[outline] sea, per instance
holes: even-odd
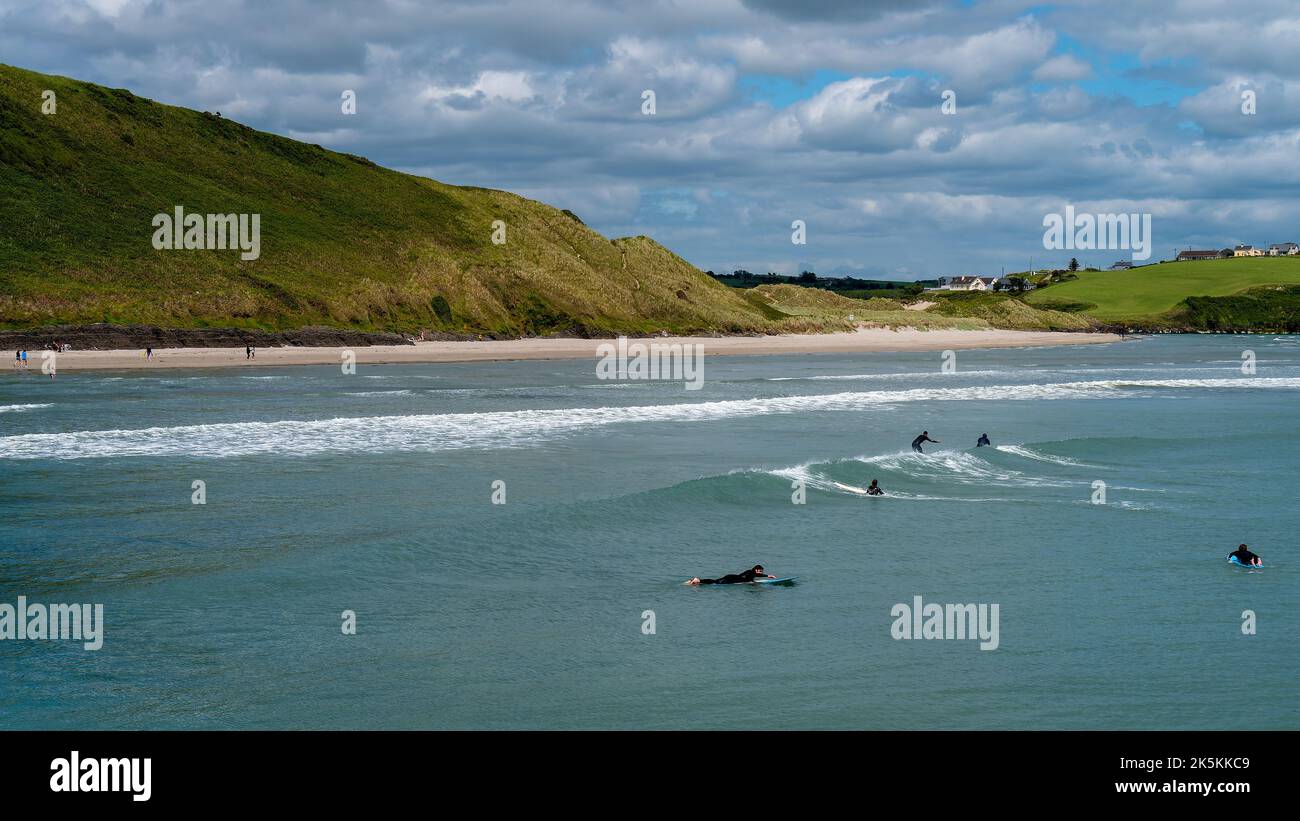
[[[705,357],[702,389],[669,380],[599,379],[593,360],[295,367],[0,374],[0,729],[1300,729],[1300,553],[1300,337],[1167,335],[1096,345],[896,353]],[[102,604],[102,647],[68,638],[17,638],[18,598],[30,604]],[[683,585],[687,579],[736,574],[757,564],[793,584]],[[1262,569],[1233,567],[1225,556],[1243,542],[1264,559]],[[962,619],[982,606],[989,640]],[[923,430],[939,442],[915,453],[909,444]],[[886,495],[861,492],[875,478]]]

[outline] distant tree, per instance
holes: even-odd
[[[993,284],[993,289],[996,293],[1002,291],[1004,287],[1004,282],[1001,280],[998,281]]]
[[[741,269],[733,271],[733,275],[737,277],[749,277],[753,275],[748,271]]]
[[[1068,266],[1068,270],[1072,272],[1076,272],[1080,267],[1077,258],[1072,258]]]
[[[807,283],[816,282],[817,280],[817,276],[814,272],[804,271],[799,275],[798,281]]]

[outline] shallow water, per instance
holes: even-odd
[[[0,375],[0,602],[103,602],[107,629],[103,649],[86,652],[78,642],[0,641],[0,726],[57,728],[738,728],[1297,728],[1297,583],[1300,340],[1288,337],[1163,337],[1111,345],[957,352],[958,374],[942,374],[937,352],[707,359],[703,391],[668,382],[599,382],[591,361],[361,367],[354,376],[326,366],[244,370]],[[919,594],[926,602],[999,604],[999,647],[984,652],[973,640],[893,640],[891,608]],[[684,578],[735,573],[757,562],[800,581],[792,587],[682,587]],[[1223,557],[1243,540],[1266,559],[1263,572],[1230,567]],[[919,457],[907,445],[924,428],[943,443]],[[856,492],[875,477],[889,495],[871,499]],[[1259,355],[1258,374],[1241,374],[1242,350]],[[357,635],[341,634],[341,611],[356,611]],[[1257,613],[1258,635],[1241,633],[1245,609]],[[206,483],[207,504],[191,505],[192,481]],[[506,505],[491,504],[495,480],[505,482]],[[806,488],[806,504],[792,504],[793,481]],[[654,634],[641,632],[645,610],[654,611]],[[1105,482],[1105,504],[1092,504],[1096,482]],[[984,431],[996,447],[972,447]]]

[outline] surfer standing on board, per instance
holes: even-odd
[[[983,433],[979,438],[977,442],[977,448],[985,446],[991,446],[991,442],[988,437],[987,433]]]
[[[938,444],[940,440],[933,440],[928,435],[928,431],[923,431],[922,434],[917,437],[912,441],[911,446],[914,452],[923,453],[922,447],[922,443],[927,442]]]
[[[696,576],[684,584],[690,585],[733,584],[753,582],[757,577],[770,578],[777,578],[766,573],[762,565],[756,565],[751,569],[738,574],[729,574],[717,579],[703,579]]]

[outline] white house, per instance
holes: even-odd
[[[1270,245],[1267,253],[1269,256],[1300,255],[1300,246],[1293,242],[1287,242],[1283,243],[1277,243]]]
[[[1263,249],[1259,249],[1249,245],[1243,245],[1239,244],[1235,248],[1233,253],[1234,257],[1257,256],[1262,256],[1267,253]]]
[[[998,277],[959,276],[951,278],[944,288],[948,290],[961,291],[986,291],[992,289],[999,280]]]

